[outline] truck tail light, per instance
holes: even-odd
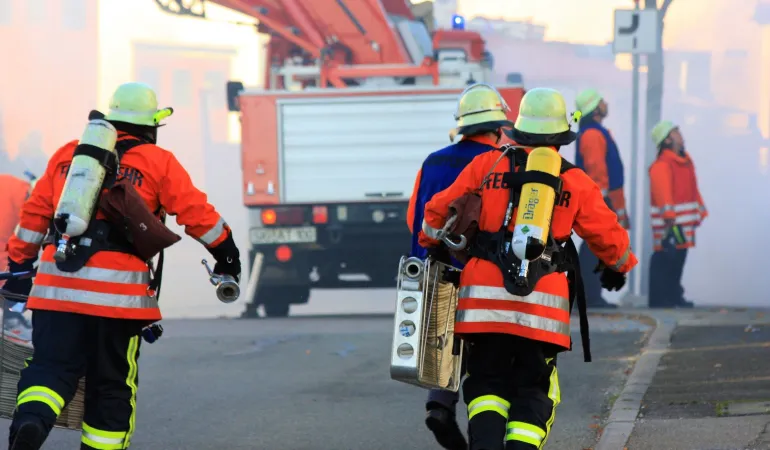
[[[328,210],[326,206],[314,206],[312,211],[313,219],[313,223],[318,224],[324,224],[328,222]]]
[[[292,256],[292,252],[290,247],[285,245],[281,245],[276,249],[275,253],[276,259],[280,262],[286,262],[290,260]]]
[[[262,211],[261,215],[262,223],[266,225],[271,225],[275,224],[277,220],[277,216],[275,210],[269,209],[267,209]]]
[[[301,225],[305,223],[305,209],[301,207],[284,207],[280,208],[263,210],[261,214],[263,225]]]

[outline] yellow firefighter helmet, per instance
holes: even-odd
[[[513,125],[508,119],[506,114],[510,109],[501,94],[493,87],[484,83],[476,83],[465,89],[459,97],[455,114],[456,128],[450,131],[450,141],[453,141],[457,134],[473,134],[483,131],[490,131],[504,127]]]
[[[673,122],[664,120],[656,124],[653,128],[651,132],[651,136],[653,141],[656,146],[660,146],[673,130],[677,128],[677,127]]]
[[[547,145],[543,137],[550,136],[547,140],[550,145],[566,145],[575,140],[576,135],[570,128],[570,120],[567,116],[566,103],[561,93],[556,90],[548,88],[536,88],[528,91],[523,97],[520,104],[519,113],[510,136],[513,140],[522,145],[529,145],[536,141],[538,145]],[[581,114],[578,112],[573,115],[573,120],[579,120]]]
[[[173,114],[173,108],[168,108],[158,109],[158,104],[156,95],[152,88],[144,83],[131,82],[120,85],[116,90],[110,100],[109,107],[109,112],[104,118],[109,121],[116,121],[145,126],[160,126],[160,122]]]
[[[603,98],[597,90],[593,89],[586,89],[580,92],[579,92],[576,98],[576,108],[584,116],[589,114],[596,110]]]

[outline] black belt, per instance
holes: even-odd
[[[498,237],[499,233],[495,233],[483,231],[479,231],[476,235],[474,241],[469,247],[468,254],[472,257],[493,261],[495,261],[494,255],[500,251],[499,242],[496,238]],[[557,272],[565,272],[572,269],[573,262],[567,256],[564,251],[557,251],[550,254],[551,259],[550,264],[555,265]],[[505,242],[512,242],[513,233],[509,231],[506,231],[503,238]],[[548,247],[545,251],[548,252]]]
[[[126,253],[138,256],[132,244],[126,238],[123,234],[115,230],[113,226],[106,221],[102,220],[92,220],[86,232],[79,236],[73,238],[74,242],[86,247],[98,246],[98,251],[109,251]],[[58,233],[52,224],[42,246],[52,245],[58,245],[57,241]],[[88,246],[81,239],[92,239]]]

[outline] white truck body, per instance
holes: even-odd
[[[408,199],[412,192],[417,172],[428,155],[450,144],[449,131],[455,126],[454,113],[457,100],[457,94],[437,94],[433,95],[381,95],[326,98],[313,97],[284,99],[278,100],[278,147],[280,180],[280,197],[284,204],[331,202],[349,202]]]

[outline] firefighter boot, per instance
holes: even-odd
[[[434,402],[428,402],[427,409],[426,426],[430,429],[439,445],[448,450],[468,450],[468,445],[457,423],[455,414],[446,407]]]
[[[39,450],[42,446],[48,434],[47,430],[43,423],[36,417],[28,417],[19,418],[17,426],[13,427],[9,436],[9,450]]]

